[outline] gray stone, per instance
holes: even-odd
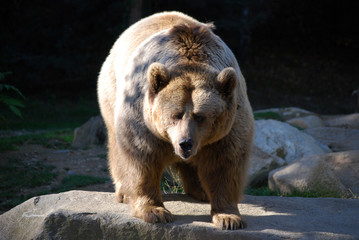
[[[248,181],[250,186],[255,187],[261,186],[267,184],[268,180],[268,176],[269,172],[286,164],[286,162],[282,159],[278,157],[269,154],[263,151],[256,146],[253,146],[250,158],[250,161],[248,173]]]
[[[350,194],[355,196],[359,196],[359,151],[348,151],[346,152],[342,152],[332,153],[326,154],[321,156],[321,158],[332,166],[335,173],[343,184]]]
[[[270,189],[276,191],[287,194],[290,194],[294,192],[310,192],[317,193],[320,195],[326,195],[326,194],[339,196],[344,195],[346,191],[339,178],[337,177],[332,168],[327,162],[323,160],[321,155],[308,156],[288,165],[272,171],[269,175],[268,184]]]
[[[320,128],[307,129],[303,131],[315,138],[319,142],[328,146],[332,151],[336,152],[354,150],[359,150],[359,130],[353,129],[336,128],[328,127],[324,127]]]
[[[298,118],[294,118],[287,121],[286,122],[293,126],[303,129],[312,128],[324,127],[325,125],[324,121],[319,117],[315,115],[309,115],[307,116]]]
[[[75,129],[74,135],[74,139],[72,145],[72,147],[77,148],[83,148],[88,147],[95,144],[105,144],[105,143],[107,139],[107,133],[105,125],[103,120],[101,116],[91,117],[85,124],[80,127]]]
[[[359,113],[355,113],[355,114],[344,115],[336,116],[323,116],[324,121],[325,121],[327,126],[332,127],[348,128],[355,129],[359,129]]]
[[[88,240],[97,239],[284,239],[358,239],[359,235],[359,200],[345,199],[323,198],[319,199],[307,198],[266,197],[246,196],[244,201],[237,206],[248,224],[248,228],[235,231],[224,231],[216,229],[211,223],[209,204],[195,201],[187,196],[183,195],[164,195],[164,204],[174,215],[175,219],[174,223],[166,224],[150,224],[130,216],[130,210],[128,205],[116,203],[112,193],[89,192],[79,191],[73,191],[64,193],[41,196],[33,198],[7,212],[0,216],[0,240],[15,239],[19,240],[26,239],[84,239]]]
[[[321,154],[331,152],[329,148],[324,145],[320,144],[312,137],[300,131],[294,127],[286,123],[281,122],[273,120],[256,120],[255,125],[256,129],[254,141],[255,145],[263,151],[271,155],[283,158],[288,163],[290,163],[305,156],[308,156],[316,154]]]

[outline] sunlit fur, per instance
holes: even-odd
[[[116,197],[119,202],[127,202],[132,205],[133,215],[149,222],[160,222],[164,223],[173,221],[173,216],[163,205],[160,188],[161,176],[164,168],[172,164],[178,171],[182,179],[185,192],[199,200],[210,201],[214,225],[222,229],[237,229],[243,227],[244,223],[240,216],[237,205],[243,193],[250,150],[252,145],[254,128],[252,112],[247,96],[245,82],[234,55],[222,40],[212,32],[213,25],[201,23],[186,15],[176,12],[163,12],[141,20],[125,31],[115,43],[101,70],[98,82],[98,95],[100,107],[108,131],[109,167],[116,190]],[[192,139],[193,145],[191,151],[185,153],[179,146],[180,139]]]

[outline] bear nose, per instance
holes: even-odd
[[[191,139],[184,139],[180,140],[179,144],[181,148],[184,152],[188,152],[192,149],[193,145],[193,140]]]

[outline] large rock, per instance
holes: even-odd
[[[335,173],[346,188],[352,194],[359,196],[359,151],[349,151],[345,152],[331,153],[320,156],[321,158],[332,166]]]
[[[248,173],[248,181],[250,186],[253,187],[258,187],[267,184],[269,172],[286,164],[286,162],[282,159],[278,157],[269,154],[263,151],[259,148],[257,146],[253,146],[250,158],[250,161]]]
[[[269,174],[268,185],[271,190],[278,191],[282,193],[289,194],[296,192],[307,192],[318,193],[319,195],[340,196],[346,193],[345,187],[343,185],[340,180],[334,172],[331,166],[325,161],[324,161],[320,155],[316,155],[303,158],[301,160],[294,162],[287,166],[274,170]]]
[[[198,202],[184,195],[164,195],[165,205],[174,214],[175,222],[170,224],[149,224],[130,216],[129,205],[116,203],[113,194],[109,193],[73,191],[64,193],[35,197],[14,208],[0,216],[0,240],[17,239],[84,239],[88,240],[97,239],[284,239],[358,239],[359,233],[359,200],[325,198],[319,199],[302,198],[262,197],[246,196],[244,202],[238,205],[241,212],[248,224],[248,228],[235,231],[226,231],[218,230],[210,223],[211,219],[209,215],[210,208],[209,204]]]
[[[263,151],[271,155],[283,158],[288,163],[290,163],[305,156],[308,156],[316,154],[321,154],[331,152],[329,148],[324,145],[320,144],[312,137],[300,131],[294,127],[286,123],[281,122],[274,120],[256,120],[255,125],[256,129],[254,141],[255,145]]]
[[[336,128],[328,127],[324,127],[320,128],[307,129],[303,131],[310,135],[318,141],[323,144],[327,145],[332,151],[336,152],[354,150],[359,150],[359,130],[353,129]]]
[[[107,133],[105,125],[102,117],[99,115],[100,116],[93,117],[89,119],[86,123],[79,127],[75,129],[74,135],[74,139],[72,145],[72,147],[77,148],[83,148],[98,144],[103,144],[106,142],[107,138]]]
[[[323,127],[325,126],[325,122],[319,117],[315,115],[308,115],[308,116],[290,119],[285,122],[291,124],[291,125],[302,129],[313,128]]]
[[[323,116],[324,121],[325,121],[327,126],[332,127],[348,128],[355,129],[359,129],[359,113],[356,113],[352,114],[337,116]]]

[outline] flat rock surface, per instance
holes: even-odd
[[[129,205],[116,203],[112,193],[77,191],[71,191],[63,193],[48,195],[33,198],[7,212],[0,216],[0,239],[152,239],[287,239],[359,239],[359,200],[354,199],[314,198],[259,197],[255,196],[245,196],[245,200],[239,205],[240,211],[248,223],[248,228],[235,231],[226,231],[218,230],[210,223],[211,219],[209,215],[210,208],[209,204],[198,202],[185,195],[164,195],[164,205],[174,214],[175,222],[170,224],[149,224],[130,216]]]

